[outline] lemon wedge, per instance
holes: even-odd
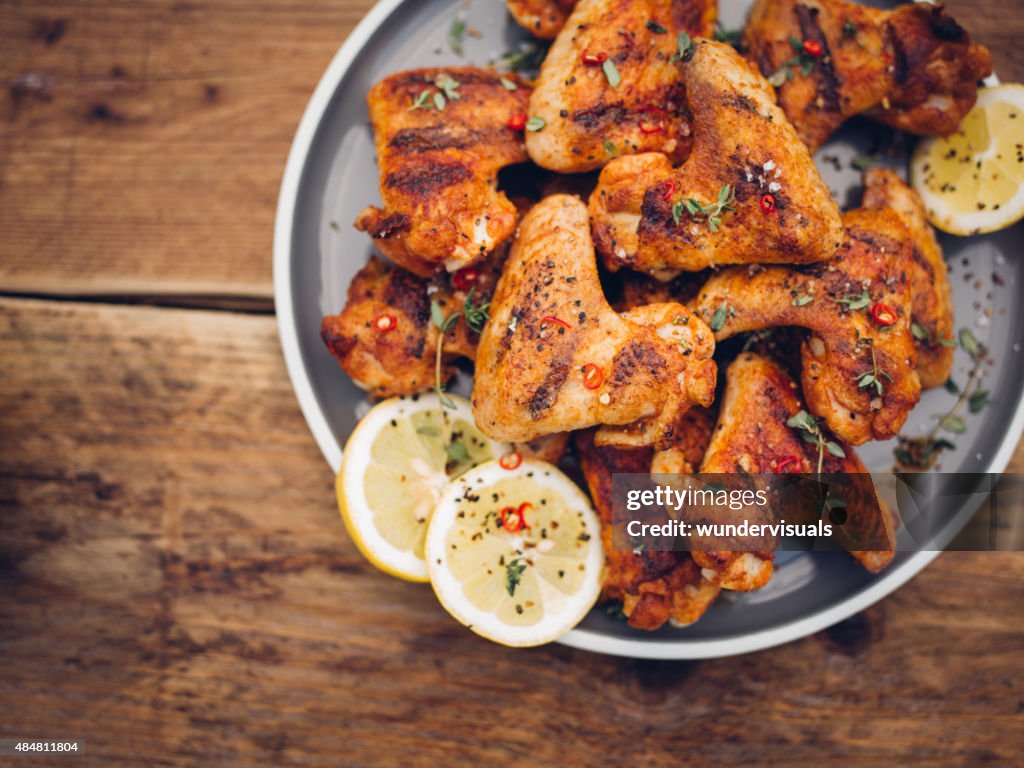
[[[446,393],[444,406],[436,393],[422,395],[388,399],[376,405],[359,423],[347,441],[336,483],[337,500],[344,523],[358,548],[373,565],[390,574],[406,580],[424,582],[429,579],[424,556],[424,543],[431,513],[452,479],[473,466],[508,453],[511,446],[488,439],[476,428],[469,401]]]
[[[513,469],[506,469],[500,461],[491,461],[473,468],[454,481],[440,499],[429,526],[426,548],[431,584],[443,607],[458,621],[483,637],[508,646],[532,646],[552,641],[578,624],[599,598],[604,561],[599,520],[587,497],[572,481],[551,464],[527,459]]]
[[[925,204],[930,221],[941,230],[958,235],[972,235],[1004,229],[1024,217],[1024,84],[1004,84],[980,90],[976,105],[964,118],[957,132],[947,137],[928,138],[919,142],[911,160],[911,182]]]

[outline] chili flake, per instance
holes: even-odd
[[[520,131],[525,129],[527,122],[527,116],[522,113],[516,113],[511,116],[508,122],[508,128],[515,131]]]
[[[603,65],[608,58],[607,54],[603,52],[592,53],[586,50],[582,55],[582,60],[585,65],[590,66],[598,66]]]
[[[456,289],[464,291],[472,287],[479,280],[479,273],[474,267],[468,267],[454,273],[452,277],[452,281]]]
[[[586,388],[591,390],[599,388],[604,380],[604,375],[601,369],[596,364],[588,363],[582,368],[583,378],[583,383]]]
[[[380,314],[373,321],[373,326],[375,330],[382,333],[394,330],[397,326],[397,318],[391,314]]]
[[[776,210],[776,204],[774,196],[771,194],[764,194],[760,200],[760,206],[763,213],[768,214],[773,214]]]
[[[818,41],[812,40],[805,40],[802,45],[804,52],[813,57],[817,58],[822,56],[823,52],[823,47]]]
[[[541,322],[543,326],[543,324],[556,324],[560,325],[569,330],[571,330],[571,325],[565,321],[555,316],[548,315],[544,317]]]
[[[782,473],[786,471],[786,468],[792,464],[799,464],[800,460],[797,456],[789,455],[773,463],[774,465],[774,471],[777,473]]]
[[[881,326],[890,326],[895,324],[898,320],[898,314],[893,308],[883,303],[875,303],[871,309],[871,313],[874,320]]]
[[[517,532],[527,527],[520,511],[524,509],[522,505],[518,510],[511,506],[503,508],[500,512],[500,521],[502,528],[511,533]]]
[[[503,469],[511,471],[517,469],[522,463],[522,455],[517,451],[512,451],[502,455],[499,459],[499,464]]]

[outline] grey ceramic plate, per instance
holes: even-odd
[[[372,254],[371,240],[350,225],[365,204],[379,202],[373,144],[364,96],[374,82],[395,71],[415,67],[488,62],[528,38],[505,13],[503,0],[473,0],[467,10],[464,0],[385,0],[374,7],[341,48],[316,89],[297,131],[283,179],[276,222],[274,264],[275,296],[283,348],[292,382],[311,429],[332,470],[340,465],[341,445],[369,404],[327,353],[318,335],[321,318],[340,309],[350,280]],[[757,593],[724,595],[700,622],[686,628],[666,627],[652,634],[633,630],[597,609],[561,641],[571,646],[625,656],[680,659],[722,656],[760,649],[801,637],[846,618],[893,591],[928,564],[936,552],[902,553],[884,574],[872,577],[842,553],[781,554],[773,581]],[[1024,318],[1019,306],[1021,275],[1019,247],[1024,230],[1020,226],[994,236],[942,239],[951,270],[958,326],[968,326],[988,346],[995,361],[987,373],[993,404],[969,420],[968,429],[942,461],[943,472],[1001,472],[1009,461],[1024,426],[1022,394]],[[818,153],[819,167],[842,205],[856,204],[858,173],[849,168],[849,159],[874,149],[881,131],[867,122],[855,122]],[[934,423],[934,414],[947,410],[954,397],[941,389],[927,392],[905,426],[904,434],[925,433]],[[447,49],[446,36],[455,14],[468,11],[468,24],[483,34],[465,39],[465,57],[457,57]],[[891,444],[874,443],[859,452],[869,467],[880,472],[891,466]],[[721,0],[720,19],[726,28],[740,27],[750,3],[745,0]],[[955,376],[962,380],[969,360],[959,351]],[[902,171],[906,165],[905,150],[890,161]]]

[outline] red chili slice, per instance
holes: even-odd
[[[774,196],[770,194],[766,194],[760,198],[760,206],[762,211],[766,214],[770,214],[774,213],[776,209],[776,205]]]
[[[799,464],[800,460],[797,456],[790,455],[773,463],[775,464],[774,471],[777,473],[782,473],[786,471],[786,467],[792,464]]]
[[[663,127],[659,124],[655,124],[644,122],[640,122],[639,127],[641,133],[648,135],[663,132]]]
[[[542,317],[542,324],[548,323],[552,323],[560,325],[567,329],[571,330],[571,325],[565,321],[555,316],[549,316]]]
[[[501,526],[507,531],[511,533],[517,532],[525,526],[521,514],[513,507],[509,506],[500,510],[500,518]]]
[[[464,291],[472,287],[478,281],[479,274],[475,268],[471,267],[467,267],[454,273],[452,277],[452,281],[456,289]]]
[[[665,183],[665,191],[663,194],[663,199],[668,202],[674,194],[676,190],[676,183],[670,180]]]
[[[517,451],[512,451],[503,455],[499,459],[499,464],[503,469],[511,471],[518,468],[522,462],[522,455]]]
[[[373,321],[373,326],[376,331],[383,333],[394,330],[397,326],[397,318],[391,314],[380,314]]]
[[[520,113],[515,113],[509,119],[508,126],[511,130],[518,131],[524,130],[528,119],[526,114]]]
[[[599,66],[604,64],[608,58],[607,54],[602,52],[593,53],[585,51],[582,55],[582,60],[585,65],[590,66]]]
[[[524,502],[518,507],[516,511],[519,517],[521,524],[521,528],[525,528],[529,529],[531,527],[525,519],[525,512],[533,509],[533,505],[528,502]]]
[[[890,326],[895,324],[898,320],[898,314],[893,308],[883,303],[875,303],[871,309],[872,316],[876,323],[882,326]]]
[[[601,386],[604,380],[604,375],[601,369],[596,364],[588,363],[582,368],[584,387],[590,390],[596,389]]]
[[[812,40],[805,40],[803,43],[803,49],[808,55],[816,58],[822,56],[823,52],[823,47],[818,41]]]

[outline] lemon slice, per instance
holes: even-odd
[[[938,228],[956,235],[971,235],[1004,229],[1024,217],[1024,84],[1005,84],[980,90],[976,105],[964,118],[957,132],[950,136],[925,139],[919,142],[911,161],[911,182],[923,200],[930,220]]]
[[[437,394],[387,399],[375,406],[359,423],[344,448],[342,462],[336,481],[338,505],[346,527],[361,553],[379,569],[403,579],[423,582],[429,580],[424,555],[424,543],[431,512],[452,478],[480,463],[507,453],[511,446],[488,439],[476,428],[469,401],[456,396],[444,395],[449,407],[444,407]]]
[[[585,494],[552,464],[526,459],[511,471],[497,461],[483,463],[454,481],[439,501],[428,531],[426,551],[432,586],[445,609],[457,620],[481,636],[508,646],[533,646],[554,640],[578,624],[598,599],[604,562],[599,520]]]

